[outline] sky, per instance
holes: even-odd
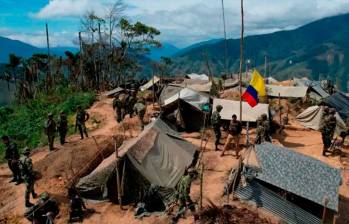
[[[115,0],[13,0],[0,0],[0,36],[16,39],[42,48],[46,45],[45,28],[45,23],[49,23],[50,41],[52,46],[75,46],[78,32],[81,28],[80,22],[82,16],[88,12],[94,11],[99,16],[103,17],[106,11]],[[222,7],[221,0],[123,0],[126,8],[123,14],[133,22],[139,21],[155,27],[161,31],[160,41],[170,43],[181,48],[202,41],[223,37]],[[310,22],[325,17],[349,12],[349,0],[245,0],[245,27],[246,35],[260,34],[293,29]],[[225,7],[227,34],[228,38],[238,38],[240,30],[240,0],[224,0]]]

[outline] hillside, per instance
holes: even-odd
[[[150,51],[149,55],[147,55],[150,59],[155,60],[157,61],[161,59],[162,55],[164,57],[170,57],[176,54],[180,49],[173,45],[169,43],[163,43],[161,48],[154,48],[150,49]]]
[[[245,58],[250,59],[252,67],[259,67],[264,74],[264,58],[267,54],[269,63],[269,70],[268,74],[280,79],[284,79],[295,76],[307,76],[312,79],[316,80],[326,78],[332,79],[342,90],[347,91],[347,82],[349,78],[349,44],[348,40],[349,32],[349,14],[341,15],[327,18],[316,21],[291,31],[282,31],[269,34],[250,36],[245,38]],[[187,51],[177,53],[176,57],[174,58],[173,73],[207,72],[206,59],[206,52],[210,63],[211,68],[215,74],[221,74],[224,70],[224,40],[219,42],[200,45]],[[234,73],[238,71],[239,59],[239,39],[228,39],[228,55],[229,71]]]

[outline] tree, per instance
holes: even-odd
[[[20,65],[21,61],[21,57],[19,57],[14,54],[9,54],[9,64],[6,66],[9,67],[12,71],[12,73],[15,83],[16,86],[16,78],[17,80],[16,74],[16,70],[19,65]]]
[[[123,15],[123,13],[125,9],[125,5],[122,0],[118,0],[107,9],[107,12],[104,19],[108,27],[109,35],[109,41],[110,49],[114,48],[113,47],[113,37],[115,33],[115,29],[119,26],[119,22]]]

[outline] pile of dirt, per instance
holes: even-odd
[[[248,224],[267,224],[272,223],[268,220],[260,217],[257,213],[252,211],[245,208],[238,208],[232,205],[225,205],[222,207],[218,207],[211,202],[209,206],[205,207],[201,212],[196,214],[194,218],[196,224],[237,224],[241,223]]]
[[[224,91],[220,94],[220,98],[229,100],[233,100],[237,101],[240,100],[240,92],[237,90],[235,90],[229,89]]]

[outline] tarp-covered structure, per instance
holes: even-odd
[[[160,78],[157,76],[155,76],[152,78],[145,84],[140,87],[140,90],[143,91],[151,89],[154,86],[152,85],[156,85],[159,81],[160,83]]]
[[[306,109],[296,117],[297,121],[305,127],[315,130],[320,130],[323,120],[324,107],[322,106],[314,105],[316,106],[311,106]],[[339,134],[347,129],[346,125],[344,121],[341,117],[339,113],[337,112],[335,116],[336,116],[337,125],[336,126],[336,133]]]
[[[192,74],[187,74],[186,76],[188,79],[201,80],[205,81],[209,81],[209,76],[205,75],[207,74],[202,74],[190,73]]]
[[[89,199],[100,200],[114,198],[117,193],[116,175],[117,163],[120,176],[122,197],[124,202],[138,202],[138,196],[151,184],[161,187],[164,199],[164,201],[169,200],[170,196],[182,175],[184,174],[186,168],[190,166],[194,161],[197,150],[195,146],[180,137],[179,133],[175,131],[165,124],[161,119],[158,119],[147,126],[145,129],[137,138],[127,141],[118,149],[120,158],[118,163],[114,154],[107,158],[92,172],[88,175],[80,179],[76,187],[82,196]]]
[[[209,93],[211,89],[212,85],[212,82],[207,80],[193,79],[185,79],[178,83],[174,83],[170,84],[173,85],[184,88],[189,88],[198,92]]]
[[[326,105],[332,108],[336,109],[336,111],[340,114],[341,118],[345,121],[348,119],[349,111],[349,97],[345,95],[346,94],[339,92],[337,92],[322,100],[321,105]]]
[[[162,108],[163,112],[162,117],[167,121],[173,124],[176,124],[177,129],[183,129],[187,131],[199,131],[203,127],[205,118],[205,114],[202,110],[203,106],[209,104],[210,100],[209,95],[189,88],[183,88],[176,86],[169,85],[163,89],[160,98],[160,104]]]
[[[220,113],[222,119],[225,120],[231,120],[233,114],[237,115],[238,119],[240,116],[240,102],[231,100],[221,99],[217,98],[213,100],[213,111],[216,111],[216,106],[220,104],[223,108],[221,112]],[[267,114],[268,118],[269,116],[269,104],[265,104],[261,103],[257,104],[256,106],[252,108],[247,102],[242,102],[242,121],[256,122],[257,119],[263,114]]]
[[[238,187],[236,194],[239,198],[255,203],[260,207],[267,209],[278,216],[283,220],[288,223],[320,224],[324,205],[324,200],[327,200],[327,218],[329,221],[338,210],[339,192],[339,187],[341,184],[341,175],[340,170],[331,167],[320,161],[283,147],[277,146],[270,143],[263,143],[250,150],[249,156],[245,156],[243,174],[246,178],[247,182]]]
[[[279,96],[283,98],[305,98],[307,94],[308,88],[309,87],[297,86],[284,86],[270,85],[266,85],[266,91],[268,96],[273,97],[279,97]]]
[[[124,88],[118,87],[114,89],[106,92],[105,95],[109,97],[114,97],[121,93],[122,93],[126,90],[122,89]]]
[[[294,81],[294,85],[297,86],[309,87],[308,91],[308,95],[310,99],[312,99],[316,101],[320,101],[325,98],[331,95],[323,88],[320,81],[313,81],[306,78],[300,78],[302,79],[294,78],[293,81]]]

